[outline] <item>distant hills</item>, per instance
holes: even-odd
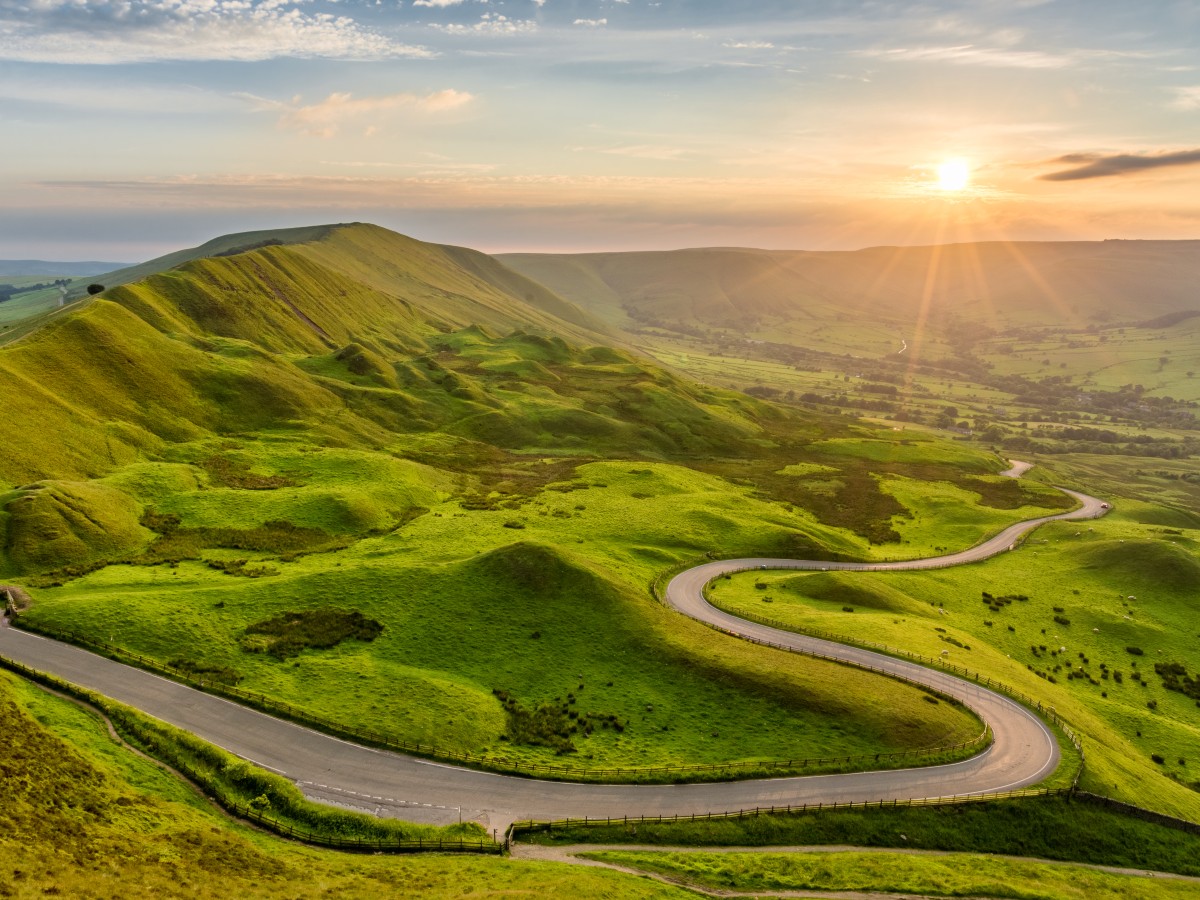
[[[1200,307],[1200,241],[1113,241],[1093,242],[988,242],[916,247],[878,247],[855,251],[770,251],[747,249],[698,249],[677,251],[583,254],[505,254],[498,259],[614,325],[647,324],[695,324],[751,330],[788,322],[852,314],[905,327],[920,320],[933,325],[955,318],[998,327],[1050,324],[1068,326],[1119,321],[1135,322]]]
[[[43,276],[55,276],[86,277],[108,272],[129,265],[124,263],[92,261],[75,261],[69,262],[37,260],[0,260],[0,277]]]

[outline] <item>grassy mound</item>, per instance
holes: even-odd
[[[1112,540],[1094,544],[1078,552],[1076,556],[1080,566],[1103,574],[1129,593],[1147,589],[1162,590],[1193,596],[1200,590],[1200,559],[1180,546],[1158,540]]]
[[[134,499],[114,488],[96,483],[50,481],[36,484],[22,490],[6,504],[7,526],[4,543],[5,555],[14,574],[85,565],[96,560],[126,555],[143,546],[152,535],[140,525],[141,507]]]
[[[781,589],[797,596],[810,598],[841,606],[850,606],[895,613],[910,613],[922,611],[922,605],[906,594],[883,582],[865,583],[852,573],[828,572],[789,578],[780,584]],[[769,610],[763,613],[769,615]]]

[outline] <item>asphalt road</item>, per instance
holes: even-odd
[[[0,654],[138,708],[296,782],[307,796],[322,802],[413,821],[442,823],[471,819],[502,832],[513,820],[708,813],[787,804],[905,800],[1014,790],[1040,781],[1055,769],[1060,757],[1055,739],[1039,719],[1008,698],[974,684],[910,662],[745,621],[717,610],[704,600],[701,587],[716,575],[744,568],[870,570],[920,569],[972,563],[1010,548],[1019,537],[1048,520],[1096,518],[1107,510],[1100,500],[1068,491],[1082,505],[1078,510],[1016,524],[974,548],[941,558],[877,564],[757,559],[717,561],[684,572],[669,582],[666,599],[679,612],[744,636],[897,674],[962,700],[993,728],[994,743],[987,751],[967,760],[943,766],[874,772],[687,785],[591,785],[529,779],[481,772],[359,746],[273,717],[65,644],[5,626],[0,628]]]

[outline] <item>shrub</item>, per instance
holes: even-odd
[[[1128,646],[1126,649],[1127,653],[1132,654],[1130,655],[1140,656],[1144,655],[1144,651],[1140,647],[1132,646]]]
[[[350,638],[362,641],[373,641],[383,630],[383,624],[367,618],[357,611],[320,609],[307,612],[287,612],[248,626],[241,642],[243,649],[253,652],[265,652],[281,660],[297,656],[304,649],[328,649]]]

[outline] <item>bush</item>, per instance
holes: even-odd
[[[92,283],[87,286],[87,293],[93,296],[102,292],[106,289],[103,285],[96,283]]]
[[[1127,653],[1132,654],[1130,655],[1140,656],[1144,655],[1144,651],[1140,647],[1132,646],[1128,646],[1126,649]]]
[[[350,638],[367,642],[373,641],[383,630],[383,625],[354,611],[319,609],[307,612],[288,612],[248,626],[241,642],[243,649],[255,652],[265,652],[280,660],[297,656],[304,648],[328,649]]]

